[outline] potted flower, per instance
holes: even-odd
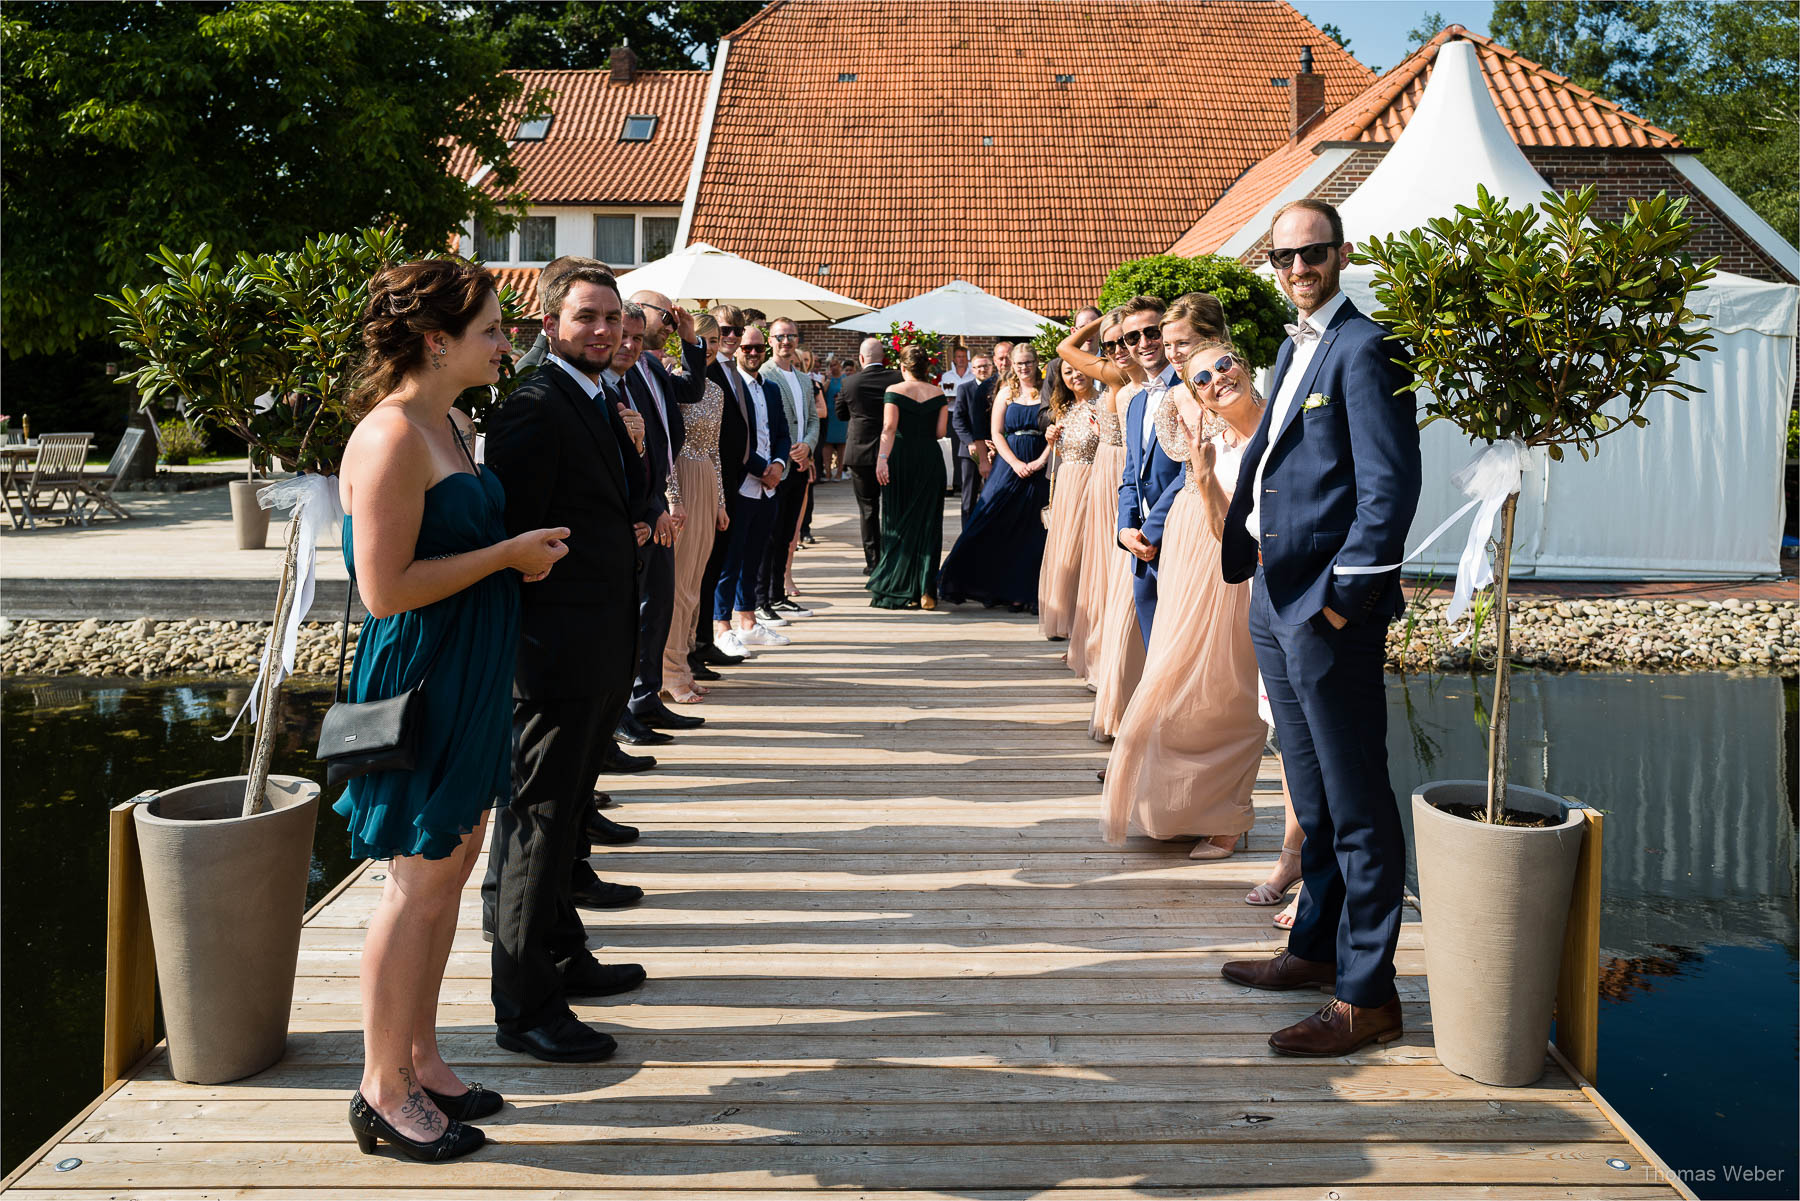
[[[930,356],[928,370],[934,382],[943,369],[942,337],[934,331],[918,329],[913,321],[892,323],[886,339],[891,365],[898,365],[900,352],[906,347],[915,344],[923,347]]]
[[[1424,400],[1425,422],[1446,418],[1485,447],[1455,481],[1480,502],[1475,537],[1485,536],[1497,511],[1501,531],[1490,547],[1497,586],[1492,612],[1495,664],[1486,780],[1442,780],[1420,785],[1413,794],[1414,833],[1436,1050],[1443,1065],[1486,1084],[1528,1085],[1543,1073],[1565,923],[1585,823],[1562,797],[1508,783],[1509,642],[1508,587],[1520,472],[1536,447],[1554,463],[1571,447],[1586,460],[1604,437],[1649,423],[1644,408],[1659,393],[1683,397],[1700,389],[1675,377],[1680,364],[1712,349],[1705,317],[1689,309],[1689,297],[1712,277],[1716,259],[1696,264],[1684,249],[1692,234],[1683,199],[1632,200],[1622,221],[1592,219],[1596,190],[1590,187],[1515,209],[1479,188],[1476,203],[1418,229],[1366,242],[1353,261],[1373,265],[1378,320],[1387,324]]]
[[[181,399],[191,420],[234,430],[248,445],[253,461],[281,460],[299,475],[260,490],[261,508],[292,508],[272,625],[247,713],[257,727],[246,775],[188,783],[163,791],[135,811],[173,1075],[186,1082],[213,1083],[257,1073],[280,1059],[284,1049],[320,786],[307,778],[269,775],[279,688],[293,664],[294,637],[312,602],[312,569],[318,533],[339,517],[336,468],[354,423],[346,404],[361,343],[360,319],[370,279],[381,266],[408,257],[393,230],[315,237],[298,251],[218,261],[205,244],[187,255],[162,248],[152,258],[164,271],[161,282],[106,298],[115,310],[114,333],[143,365],[119,379],[136,387],[147,410]]]

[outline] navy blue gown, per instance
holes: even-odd
[[[1037,611],[1037,591],[1046,534],[1041,511],[1048,502],[1050,486],[1047,469],[1024,479],[1018,476],[1004,457],[997,459],[975,507],[941,568],[938,590],[940,599],[955,603],[975,601],[988,605],[1009,605]],[[1009,448],[1019,460],[1030,463],[1043,454],[1047,443],[1039,422],[1042,404],[1008,403],[1002,424]]]

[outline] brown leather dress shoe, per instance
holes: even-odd
[[[1337,1057],[1349,1054],[1372,1042],[1385,1044],[1401,1037],[1404,1033],[1400,1002],[1397,996],[1381,1007],[1363,1008],[1335,998],[1315,1014],[1272,1035],[1268,1044],[1279,1054],[1300,1057]]]
[[[1233,960],[1222,965],[1221,974],[1230,981],[1246,986],[1269,991],[1285,991],[1306,988],[1333,990],[1336,982],[1335,966],[1301,959],[1284,948],[1268,960]]]

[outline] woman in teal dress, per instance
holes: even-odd
[[[503,524],[503,492],[497,477],[474,464],[468,419],[451,407],[462,390],[495,382],[501,356],[509,352],[492,277],[475,266],[440,259],[385,268],[372,279],[363,320],[365,355],[353,401],[364,413],[345,450],[340,477],[344,556],[370,615],[360,634],[348,698],[355,703],[392,698],[416,687],[423,692],[423,723],[413,770],[371,773],[352,780],[333,808],[349,820],[353,855],[389,860],[382,895],[369,922],[361,968],[365,1065],[348,1120],[364,1153],[386,1140],[410,1158],[438,1162],[482,1146],[484,1134],[466,1122],[495,1113],[504,1103],[497,1093],[462,1083],[438,1053],[436,1003],[455,928],[460,895],[480,849],[488,809],[509,796],[511,687],[520,580],[542,579],[564,552],[567,529],[534,530],[508,539]]]
[[[867,584],[874,608],[936,607],[938,564],[942,547],[942,515],[946,476],[938,440],[945,435],[949,412],[940,388],[929,380],[929,353],[914,344],[901,352],[902,381],[884,393],[883,420],[876,470],[881,492],[881,551]]]

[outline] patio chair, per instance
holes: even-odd
[[[99,473],[82,475],[76,480],[81,492],[82,520],[85,525],[88,518],[104,510],[121,519],[129,519],[131,515],[118,504],[112,495],[120,476],[135,455],[145,435],[143,428],[130,428],[123,435],[106,468]]]
[[[87,449],[92,440],[92,433],[45,434],[39,441],[37,455],[29,468],[20,469],[13,479],[13,490],[21,515],[13,518],[15,526],[22,523],[26,529],[35,529],[37,516],[49,517],[53,512],[59,496],[69,505],[64,518],[86,524],[78,499]],[[10,502],[8,508],[9,517],[13,516]]]

